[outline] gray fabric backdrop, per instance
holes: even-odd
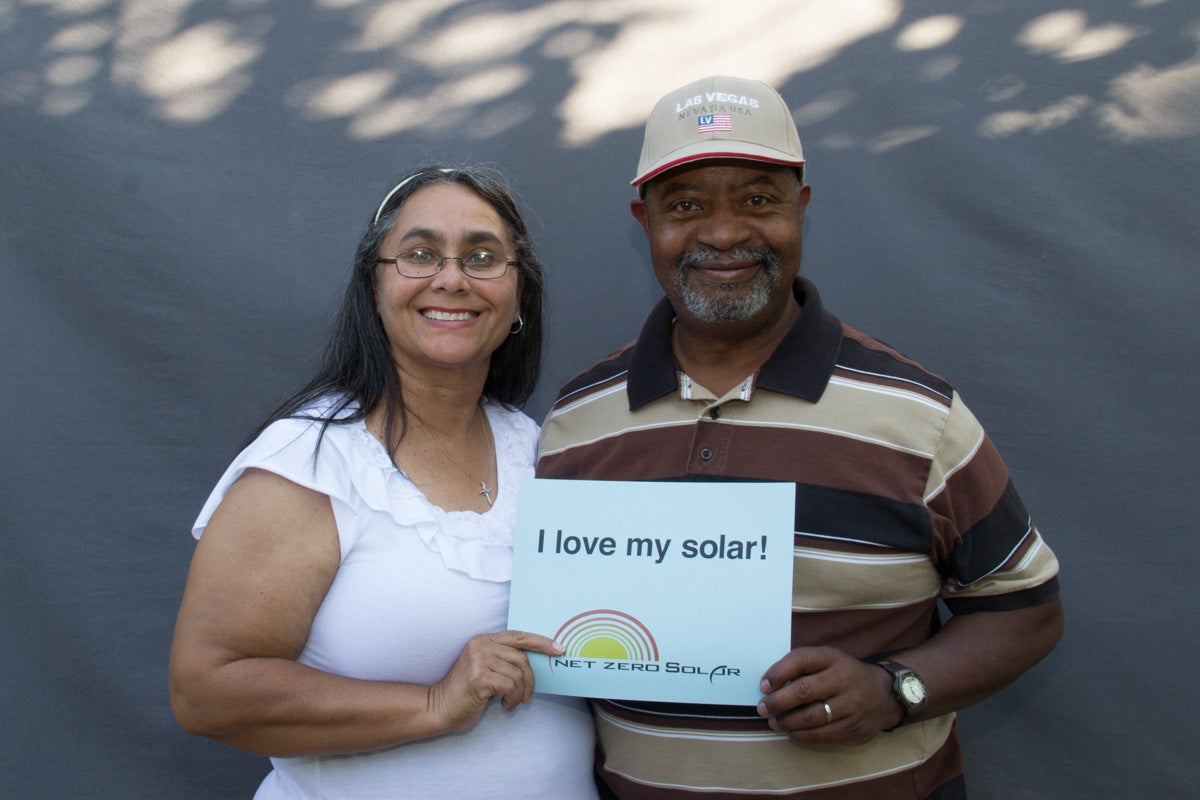
[[[1195,478],[1200,462],[1195,411],[1200,200],[1200,10],[1192,0],[1116,0],[1061,6],[1047,0],[725,2],[504,2],[345,0],[0,0],[0,368],[7,405],[0,428],[0,797],[249,798],[267,762],[182,733],[168,712],[165,659],[192,545],[188,529],[210,488],[253,423],[312,368],[363,224],[399,172],[432,158],[495,163],[513,176],[549,271],[550,344],[541,387],[527,410],[540,419],[556,387],[581,366],[631,338],[657,295],[639,229],[626,211],[643,118],[659,93],[712,71],[760,77],[780,87],[800,122],[814,186],[803,267],[843,319],[888,341],[954,381],[997,441],[1036,520],[1061,557],[1068,632],[1054,654],[1008,691],[961,715],[973,798],[1182,798],[1200,795],[1190,730],[1197,694]]]

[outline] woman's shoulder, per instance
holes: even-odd
[[[362,422],[354,419],[357,405],[354,401],[327,395],[306,405],[287,416],[274,420],[264,427],[257,436],[236,458],[229,469],[239,472],[249,468],[263,469],[277,474],[303,486],[337,497],[347,494],[356,465],[371,458],[370,449],[360,439],[368,435]],[[386,454],[380,453],[381,462],[388,462]]]
[[[311,461],[318,457],[320,451],[328,442],[336,450],[344,450],[354,427],[353,419],[357,406],[351,399],[348,403],[330,395],[301,407],[287,416],[273,420],[265,426],[243,452],[258,458],[272,458],[287,461],[297,459]]]

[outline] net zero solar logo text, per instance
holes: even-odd
[[[706,676],[711,684],[715,677],[740,675],[740,668],[727,665],[714,666],[710,668],[671,661],[661,662],[658,645],[649,628],[637,618],[625,612],[611,609],[595,609],[575,615],[561,626],[554,637],[567,651],[561,656],[550,658],[551,669],[613,670],[623,672],[661,673],[671,675]]]

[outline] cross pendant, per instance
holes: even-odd
[[[484,495],[489,505],[489,506],[493,506],[493,502],[491,494],[492,490],[487,487],[485,483],[480,481],[481,490],[478,494]]]

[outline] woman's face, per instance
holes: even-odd
[[[447,260],[438,274],[423,278],[404,277],[392,263],[378,264],[375,301],[396,364],[406,372],[474,369],[486,375],[492,353],[502,344],[519,317],[519,269],[511,265],[500,278],[482,279],[466,276],[459,260]],[[516,251],[502,218],[490,204],[467,186],[437,183],[418,190],[408,198],[380,249],[380,258],[395,258],[419,248],[435,255],[456,259],[481,250],[488,250],[504,261],[516,260]]]

